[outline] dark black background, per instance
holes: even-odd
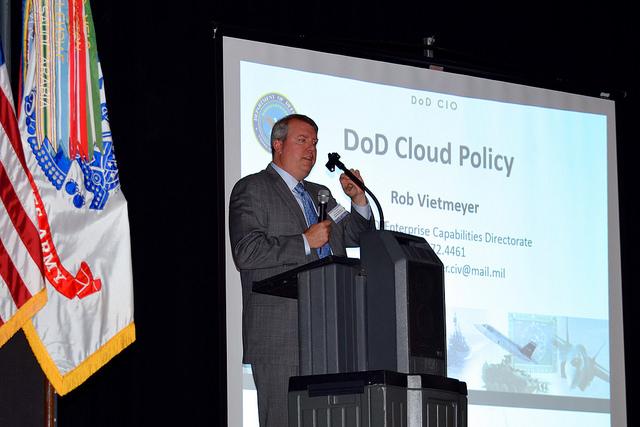
[[[422,56],[421,40],[426,36],[436,35],[435,60],[518,82],[592,94],[609,91],[617,100],[619,182],[629,426],[640,423],[633,386],[639,375],[634,361],[639,356],[633,319],[638,296],[636,262],[638,232],[635,188],[638,181],[636,115],[638,108],[637,30],[632,30],[632,12],[609,2],[600,6],[558,5],[541,2],[515,2],[501,5],[424,2],[418,5],[378,1],[332,2],[273,2],[253,0],[185,1],[168,4],[146,0],[131,2],[117,1],[91,1],[123,193],[128,199],[132,241],[137,341],[72,393],[59,399],[59,426],[139,426],[172,424],[221,426],[226,422],[224,308],[223,217],[224,193],[216,120],[217,84],[214,78],[214,25],[233,26],[282,39],[290,37],[297,43],[337,45],[369,57],[374,51],[394,58],[416,59]]]

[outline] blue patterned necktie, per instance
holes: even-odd
[[[301,197],[305,216],[308,224],[310,226],[318,222],[318,218],[313,201],[309,193],[307,192],[302,183],[298,183],[294,188],[294,191]],[[323,258],[331,254],[330,245],[327,243],[320,248],[317,248],[317,251],[320,258]]]

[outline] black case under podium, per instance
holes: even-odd
[[[313,427],[318,426],[341,427],[467,427],[467,391],[466,384],[457,380],[440,376],[423,374],[411,375],[388,371],[380,370],[348,373],[291,377],[289,381],[288,406],[288,427]]]

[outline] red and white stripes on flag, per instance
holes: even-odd
[[[0,46],[0,271],[0,347],[4,344],[10,337],[46,303],[46,293],[44,286],[42,255],[36,217],[36,209],[31,178],[26,165],[16,118],[8,75]]]

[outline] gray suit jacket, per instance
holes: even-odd
[[[268,166],[265,170],[243,178],[235,185],[230,198],[229,225],[231,246],[235,263],[241,275],[243,302],[243,362],[298,365],[298,341],[297,300],[252,293],[253,282],[267,278],[318,259],[317,251],[313,248],[310,255],[306,256],[302,234],[307,228],[303,212],[287,185],[272,167]],[[346,256],[345,246],[359,246],[359,236],[362,231],[373,228],[373,216],[369,221],[357,213],[353,212],[338,224],[333,224],[329,241],[334,255]],[[313,196],[326,187],[305,181],[306,190]],[[328,212],[337,204],[332,196],[328,204]]]

